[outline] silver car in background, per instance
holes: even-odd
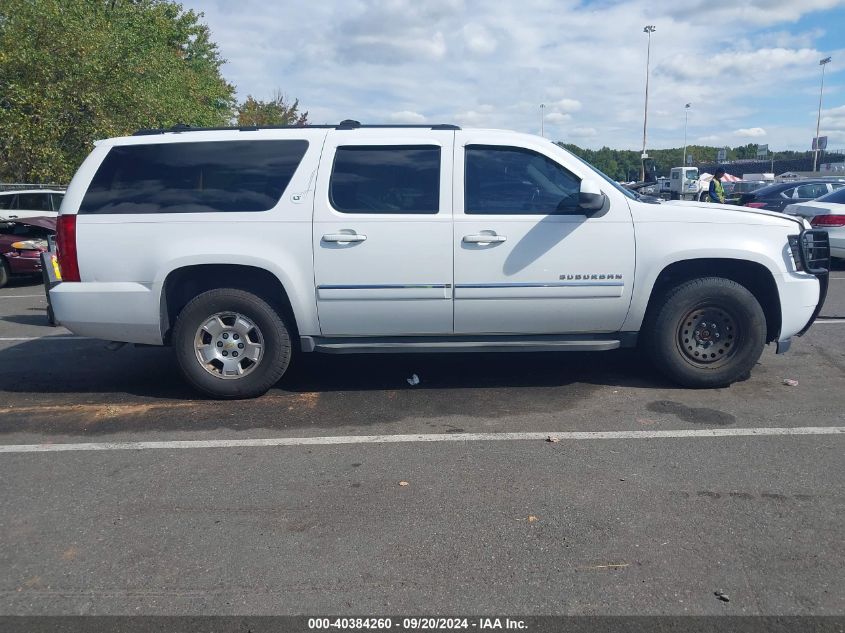
[[[814,228],[822,229],[828,232],[830,240],[831,256],[845,260],[845,188],[841,188],[832,192],[810,201],[788,205],[784,210],[785,213],[806,218]]]

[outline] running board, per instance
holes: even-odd
[[[513,337],[483,340],[474,339],[454,340],[435,339],[427,340],[416,338],[408,340],[394,339],[334,339],[311,337],[302,337],[302,349],[307,352],[314,351],[322,353],[339,354],[384,353],[451,353],[488,352],[544,352],[577,351],[606,351],[622,347],[620,340],[593,340],[546,337],[517,338]]]

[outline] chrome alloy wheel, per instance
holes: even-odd
[[[232,312],[223,312],[212,315],[198,329],[195,336],[195,350],[197,360],[206,371],[219,378],[228,379],[236,379],[244,377],[256,369],[263,357],[264,340],[261,332],[252,320],[241,314]]]
[[[696,365],[712,366],[723,362],[734,355],[740,344],[741,332],[733,315],[719,307],[710,305],[698,308],[688,313],[680,323],[678,329],[677,344],[687,360]]]

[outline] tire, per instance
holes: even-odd
[[[252,293],[235,289],[224,288],[207,291],[193,298],[179,314],[174,327],[172,341],[181,370],[187,381],[197,390],[211,397],[222,399],[244,399],[263,395],[282,377],[290,363],[292,352],[290,330],[285,321],[270,305]]]
[[[4,258],[0,256],[0,288],[4,287],[8,284],[10,277],[10,272],[8,264]]]
[[[767,331],[765,316],[759,303],[751,292],[736,282],[721,277],[706,277],[685,282],[671,289],[663,296],[646,325],[643,340],[647,352],[655,366],[673,382],[689,388],[709,388],[722,387],[747,378],[751,370],[760,357],[765,344]]]

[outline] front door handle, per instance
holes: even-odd
[[[341,243],[363,242],[367,239],[366,235],[354,233],[338,233],[334,234],[327,234],[322,236],[322,240],[326,242]]]
[[[501,243],[506,241],[506,236],[493,234],[476,234],[474,235],[467,235],[463,237],[463,242],[468,243],[480,244],[495,243]]]

